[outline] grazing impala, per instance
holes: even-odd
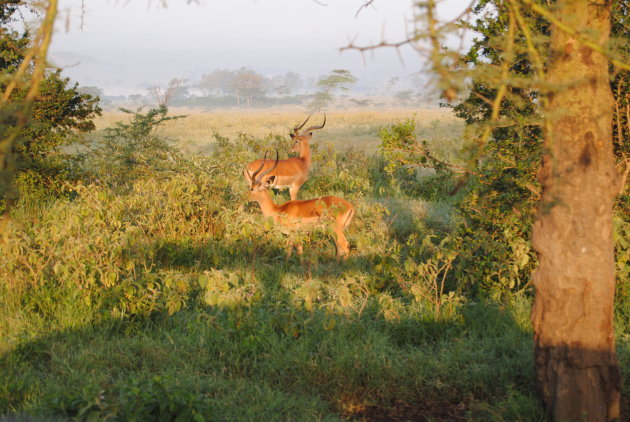
[[[277,161],[275,165],[270,161],[261,160],[259,159],[249,163],[243,173],[247,183],[251,185],[251,181],[248,177],[248,173],[254,172],[259,166],[263,165],[267,177],[263,182],[273,178],[274,182],[271,186],[277,189],[289,188],[290,196],[291,200],[296,200],[300,188],[306,182],[311,166],[311,154],[309,145],[312,135],[313,130],[324,128],[326,121],[326,117],[324,114],[324,123],[320,126],[312,126],[306,129],[300,135],[299,131],[304,126],[311,116],[310,114],[301,126],[295,127],[293,131],[290,135],[294,142],[292,148],[292,152],[299,152],[299,156]],[[273,165],[274,165],[274,171],[266,171]]]
[[[274,222],[284,233],[288,234],[295,230],[309,230],[318,225],[331,226],[335,234],[335,243],[338,257],[347,258],[349,251],[349,243],[344,234],[344,230],[350,223],[354,215],[354,206],[344,199],[333,196],[329,196],[306,200],[290,200],[281,205],[277,205],[272,199],[268,189],[274,184],[275,175],[268,176],[276,169],[280,161],[276,150],[276,159],[270,167],[261,173],[265,166],[267,153],[257,169],[251,174],[245,170],[250,185],[249,200],[256,201],[265,217],[272,217]],[[302,253],[302,244],[290,245],[291,237],[286,244],[290,246],[288,250],[288,256],[290,256],[294,245],[299,254]]]

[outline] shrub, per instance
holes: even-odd
[[[175,169],[179,156],[178,150],[166,139],[156,134],[156,129],[165,122],[186,116],[167,116],[168,110],[166,106],[162,105],[157,108],[149,109],[145,114],[140,107],[134,112],[127,109],[119,109],[132,116],[129,123],[117,122],[115,127],[106,128],[103,141],[92,149],[92,164],[99,179],[115,185],[119,185],[147,176],[159,176]]]

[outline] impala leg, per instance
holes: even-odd
[[[337,218],[333,229],[336,235],[335,242],[337,249],[337,256],[347,260],[349,253],[350,249],[350,245],[344,233],[344,229],[349,225],[354,215],[354,208],[350,208],[350,209],[339,216]]]
[[[287,253],[286,257],[288,260],[291,256],[293,251],[293,248],[294,246],[290,237],[288,237],[287,240],[286,245]]]
[[[297,196],[301,185],[293,184],[290,187],[289,192],[290,190],[290,199],[293,200],[297,200]]]
[[[337,257],[340,258],[347,259],[349,254],[350,249],[350,245],[348,241],[343,232],[343,229],[339,227],[334,227],[335,236],[335,241],[337,252]]]
[[[287,252],[287,259],[291,257],[294,248],[296,249],[297,253],[300,257],[303,253],[303,245],[299,242],[295,242],[290,236],[287,240],[286,244]]]

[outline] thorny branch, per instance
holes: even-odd
[[[458,173],[463,173],[470,174],[481,177],[480,174],[468,168],[454,164],[443,161],[434,157],[429,151],[424,148],[422,150],[416,149],[389,148],[384,148],[383,150],[388,151],[402,152],[409,153],[419,153],[425,156],[430,160],[449,168],[456,169]],[[412,165],[418,167],[420,165],[414,164]]]
[[[362,10],[362,9],[367,8],[370,6],[374,7],[373,4],[375,0],[368,0],[358,9],[355,15],[355,18],[358,17],[358,16]]]
[[[582,44],[608,57],[612,64],[621,69],[630,70],[630,65],[614,58],[609,50],[575,29],[570,27],[545,7],[530,0],[513,0],[507,2],[508,32],[505,41],[505,50],[502,55],[498,85],[495,97],[491,100],[477,92],[472,93],[491,106],[491,116],[477,139],[478,151],[472,158],[470,164],[476,161],[483,147],[488,141],[494,129],[501,126],[497,124],[502,106],[511,86],[518,86],[518,81],[510,80],[511,67],[514,65],[516,31],[522,34],[526,47],[527,55],[531,61],[536,77],[534,84],[540,87],[545,79],[545,68],[543,59],[534,41],[534,37],[520,9],[527,7],[562,30],[573,36]],[[458,23],[462,24],[464,19],[472,12],[477,0],[471,0],[467,7],[454,19],[445,23],[439,23],[435,15],[436,0],[427,0],[422,2],[416,2],[414,7],[423,7],[425,11],[425,29],[421,32],[417,28],[404,39],[397,42],[388,42],[383,38],[379,43],[367,45],[356,45],[353,40],[339,50],[355,50],[361,53],[385,47],[399,49],[403,46],[408,45],[420,52],[429,50],[432,67],[444,84],[442,95],[448,100],[453,100],[457,94],[452,83],[451,71],[445,61],[446,56],[442,47],[441,38],[443,32]],[[357,13],[372,4],[373,0],[365,2]],[[540,100],[543,108],[548,97],[541,95]],[[421,40],[426,40],[429,48],[420,46]],[[476,174],[467,169],[465,174]],[[536,125],[541,123],[531,122],[530,125]]]
[[[508,34],[506,50],[503,56],[501,67],[501,81],[495,98],[492,105],[492,110],[489,124],[485,127],[482,137],[478,140],[478,144],[481,148],[486,144],[492,132],[492,126],[497,121],[501,108],[501,104],[507,92],[507,83],[509,76],[509,72],[514,56],[513,52],[514,48],[515,28],[515,19],[513,11],[509,10],[509,15]]]

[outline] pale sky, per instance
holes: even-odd
[[[361,45],[379,42],[384,38],[391,42],[403,40],[406,26],[411,29],[412,0],[375,0],[372,7],[365,8],[355,17],[364,0],[199,0],[188,5],[186,0],[168,0],[166,8],[161,6],[163,0],[83,0],[86,12],[81,20],[81,0],[61,0],[59,20],[51,48],[52,62],[67,68],[65,73],[83,84],[99,85],[114,93],[142,90],[141,85],[166,82],[174,77],[195,78],[216,68],[236,69],[244,66],[266,73],[293,71],[309,74],[323,74],[335,68],[346,68],[359,73],[359,78],[370,73],[410,74],[422,69],[422,61],[410,47],[401,48],[404,66],[392,49],[381,49],[365,56],[365,62],[355,50],[341,53],[337,50],[353,39]],[[468,0],[447,0],[442,9],[445,18],[456,14],[466,7]]]

